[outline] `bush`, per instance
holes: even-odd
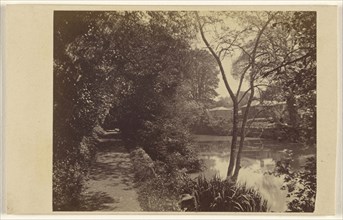
[[[219,177],[215,176],[212,179],[208,180],[204,177],[199,176],[193,184],[192,195],[188,198],[193,198],[194,206],[192,207],[187,206],[185,211],[217,211],[240,212],[265,212],[269,210],[267,203],[267,201],[263,199],[259,192],[252,188],[249,188],[245,185],[240,185],[236,183],[226,180],[221,180]]]
[[[273,175],[284,177],[284,184],[282,188],[283,190],[287,190],[287,197],[289,198],[288,205],[288,211],[293,212],[314,212],[315,208],[316,192],[316,185],[317,181],[316,176],[316,157],[309,157],[306,162],[302,169],[297,171],[293,171],[291,167],[291,159],[292,154],[290,154],[290,157],[284,160],[277,162],[276,168]]]
[[[84,188],[84,181],[86,177],[92,162],[95,156],[95,141],[93,137],[89,136],[90,137],[84,137],[81,142],[77,145],[77,141],[73,141],[69,142],[73,147],[68,148],[66,147],[64,151],[60,153],[55,153],[53,163],[53,211],[72,211],[79,210],[82,199],[81,193]],[[62,144],[58,147],[62,150],[62,146],[66,146],[66,142],[61,142],[61,143],[56,140],[56,149],[58,144]]]
[[[53,173],[53,211],[69,211],[78,210],[79,206],[80,206],[81,194],[83,187],[83,179],[84,173],[79,163],[77,162],[73,162],[69,159],[71,158],[67,158],[63,161],[55,161],[53,167],[54,172]]]
[[[130,153],[131,160],[133,161],[133,165],[135,174],[135,177],[136,181],[143,181],[149,178],[152,178],[156,176],[154,163],[148,154],[141,148],[137,148]]]
[[[181,211],[179,204],[180,195],[180,191],[184,182],[176,173],[170,173],[166,175],[160,175],[154,178],[150,179],[145,182],[141,183],[139,189],[139,194],[138,198],[141,206],[144,211]]]
[[[185,172],[185,169],[181,170],[175,168],[176,166],[160,161],[153,161],[147,153],[142,148],[138,148],[129,153],[134,166],[135,178],[138,189],[138,198],[141,206],[144,211],[181,211],[179,204],[181,194],[185,192],[189,193],[191,191],[186,191],[183,189],[188,188],[184,186],[190,182],[190,180]]]
[[[229,118],[216,117],[212,116],[211,117],[207,114],[203,114],[197,122],[192,127],[192,129],[193,133],[197,134],[214,135],[230,135],[232,131],[231,132],[232,123]]]
[[[124,143],[132,149],[141,148],[146,152],[153,161],[159,161],[168,164],[169,169],[181,169],[185,168],[189,171],[196,171],[200,170],[200,161],[197,156],[196,152],[192,150],[191,138],[188,129],[184,126],[181,123],[178,119],[163,119],[155,121],[145,121],[142,128],[138,130],[136,135],[134,135],[135,140],[132,140],[132,136],[124,137]]]
[[[198,177],[197,180],[192,180],[187,174],[185,169],[178,169],[174,166],[160,161],[153,162],[149,156],[145,153],[143,149],[136,149],[131,154],[131,158],[134,164],[136,181],[138,186],[138,198],[142,208],[145,211],[205,211],[256,212],[268,211],[267,203],[255,189],[247,188],[246,185],[238,185],[235,183],[219,179],[217,176],[209,180],[203,177]],[[172,157],[178,164],[177,154]],[[151,170],[154,170],[154,175],[151,175]]]
[[[231,130],[232,124],[228,119],[224,119],[220,117],[216,117],[211,120],[209,126],[213,133],[213,134],[218,135],[230,135],[232,131]]]

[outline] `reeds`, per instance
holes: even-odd
[[[214,176],[213,178],[209,180],[202,176],[199,176],[196,181],[196,184],[194,185],[193,194],[195,209],[197,211],[217,211],[240,212],[264,212],[269,211],[269,209],[266,201],[257,190],[247,187],[246,184],[240,184],[227,180],[221,180],[218,176]]]

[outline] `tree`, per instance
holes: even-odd
[[[308,140],[313,141],[315,134],[315,80],[316,62],[315,58],[316,52],[316,36],[315,13],[311,12],[243,12],[215,13],[209,16],[200,16],[196,11],[197,22],[201,37],[206,46],[217,61],[224,83],[233,104],[233,128],[230,159],[227,177],[236,180],[240,167],[240,156],[243,148],[246,123],[251,103],[254,98],[256,88],[280,85],[288,106],[289,119],[293,133],[306,135]],[[237,92],[232,91],[232,85],[228,81],[223,64],[228,55],[237,60],[233,64],[233,74],[239,81]],[[247,94],[249,96],[239,132],[238,134],[238,105]],[[245,79],[248,83],[250,88],[238,99],[238,95]],[[236,155],[237,136],[240,136],[239,147]],[[214,33],[209,39],[206,35],[207,31]]]
[[[85,139],[92,139],[95,126],[102,126],[109,112],[114,116],[116,122],[122,133],[123,138],[128,147],[142,147],[156,160],[166,162],[176,157],[180,162],[180,166],[196,169],[199,164],[197,158],[190,148],[188,127],[191,111],[186,115],[184,110],[189,109],[188,90],[184,90],[184,85],[189,85],[190,78],[186,74],[199,74],[205,76],[203,84],[199,84],[202,90],[200,98],[207,102],[212,96],[214,86],[207,82],[216,83],[215,76],[206,78],[206,71],[195,71],[195,61],[190,66],[187,62],[200,51],[193,51],[190,46],[189,38],[193,34],[188,29],[187,12],[144,12],[140,11],[102,12],[85,12],[56,12],[54,22],[54,152],[54,184],[53,189],[54,195],[54,210],[75,210],[79,204],[84,179],[92,159],[89,155],[89,151],[96,151],[96,146]],[[197,56],[205,62],[208,58],[205,53],[201,52]],[[211,73],[216,72],[211,68],[206,69],[211,69]]]
[[[190,90],[190,100],[195,100],[198,104],[207,108],[212,104],[214,98],[218,95],[215,90],[218,86],[219,80],[218,76],[219,72],[215,61],[209,52],[205,50],[195,49],[196,50],[191,50],[188,56],[189,58],[187,62],[188,69],[185,73],[185,77],[186,81],[185,84],[186,88],[184,89]]]
[[[220,16],[224,16],[226,19],[233,14],[218,14],[214,17],[207,18],[205,17],[200,17],[198,13],[195,12],[197,19],[198,27],[203,41],[217,62],[225,85],[233,104],[233,115],[232,134],[231,149],[229,165],[227,174],[227,178],[236,180],[237,178],[240,167],[240,159],[245,137],[245,129],[249,111],[252,102],[254,98],[256,83],[260,75],[260,69],[257,65],[257,61],[259,58],[259,50],[261,39],[265,31],[274,17],[274,13],[239,13],[234,15],[241,19],[243,28],[240,30],[236,30],[228,28],[222,28],[225,24],[225,20],[221,20]],[[241,51],[240,55],[235,64],[236,73],[235,74],[239,79],[238,91],[234,92],[226,76],[226,73],[223,66],[223,60],[230,54],[232,55],[237,49]],[[204,28],[205,24],[211,24],[215,27],[221,25],[221,29],[224,30],[219,37],[216,28],[215,30],[216,46],[210,44],[205,34]],[[246,110],[243,116],[240,133],[238,127],[238,110],[241,100],[249,93]],[[245,79],[247,79],[249,83],[249,89],[239,98],[243,81]],[[240,136],[239,148],[236,155],[236,148],[238,136]],[[248,39],[247,43],[244,39]],[[219,21],[219,24],[214,24]]]
[[[308,145],[315,145],[316,141],[316,47],[316,12],[290,12],[281,14],[273,23],[272,28],[268,33],[268,37],[263,49],[265,53],[265,58],[269,62],[263,65],[264,70],[263,77],[272,82],[272,86],[277,87],[281,90],[282,98],[286,101],[289,117],[289,123],[282,125],[290,134],[293,141],[301,142]]]
[[[109,76],[107,68],[113,63],[102,61],[106,60],[105,55],[107,55],[100,52],[106,47],[106,43],[98,34],[103,30],[104,26],[98,24],[105,21],[106,15],[104,12],[56,12],[54,22],[54,101],[53,122],[54,126],[53,137],[53,184],[54,210],[75,210],[80,204],[80,195],[82,190],[83,180],[95,151],[94,146],[89,138],[93,132],[93,128],[102,121],[106,113],[106,109],[115,101],[115,95],[120,88],[120,86],[115,75]]]

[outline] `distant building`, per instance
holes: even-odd
[[[223,118],[228,119],[232,117],[233,110],[232,106],[231,108],[221,107],[217,107],[215,108],[209,109],[208,111],[210,116],[211,116],[215,118],[221,118],[219,117]]]
[[[251,105],[248,117],[249,119],[254,118],[273,118],[277,117],[280,119],[285,116],[286,110],[286,102],[270,101],[265,101],[261,102],[257,100],[254,100],[251,104]],[[240,107],[243,115],[247,108],[247,105]]]

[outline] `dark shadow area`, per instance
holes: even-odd
[[[130,163],[130,159],[127,157],[120,154],[114,153],[110,153],[105,155],[101,153],[99,153],[99,157],[97,161],[93,166],[91,169],[92,176],[91,174],[90,179],[97,180],[107,179],[110,177],[114,179],[115,179],[121,176],[129,177],[133,175],[133,171]]]
[[[97,142],[98,150],[98,151],[105,152],[114,152],[123,153],[127,153],[127,149],[124,146],[121,140],[113,139],[98,139],[98,144]]]
[[[109,210],[113,209],[113,203],[119,203],[119,201],[117,201],[104,192],[91,192],[91,194],[89,195],[85,195],[82,197],[80,210],[78,211],[102,211]]]

